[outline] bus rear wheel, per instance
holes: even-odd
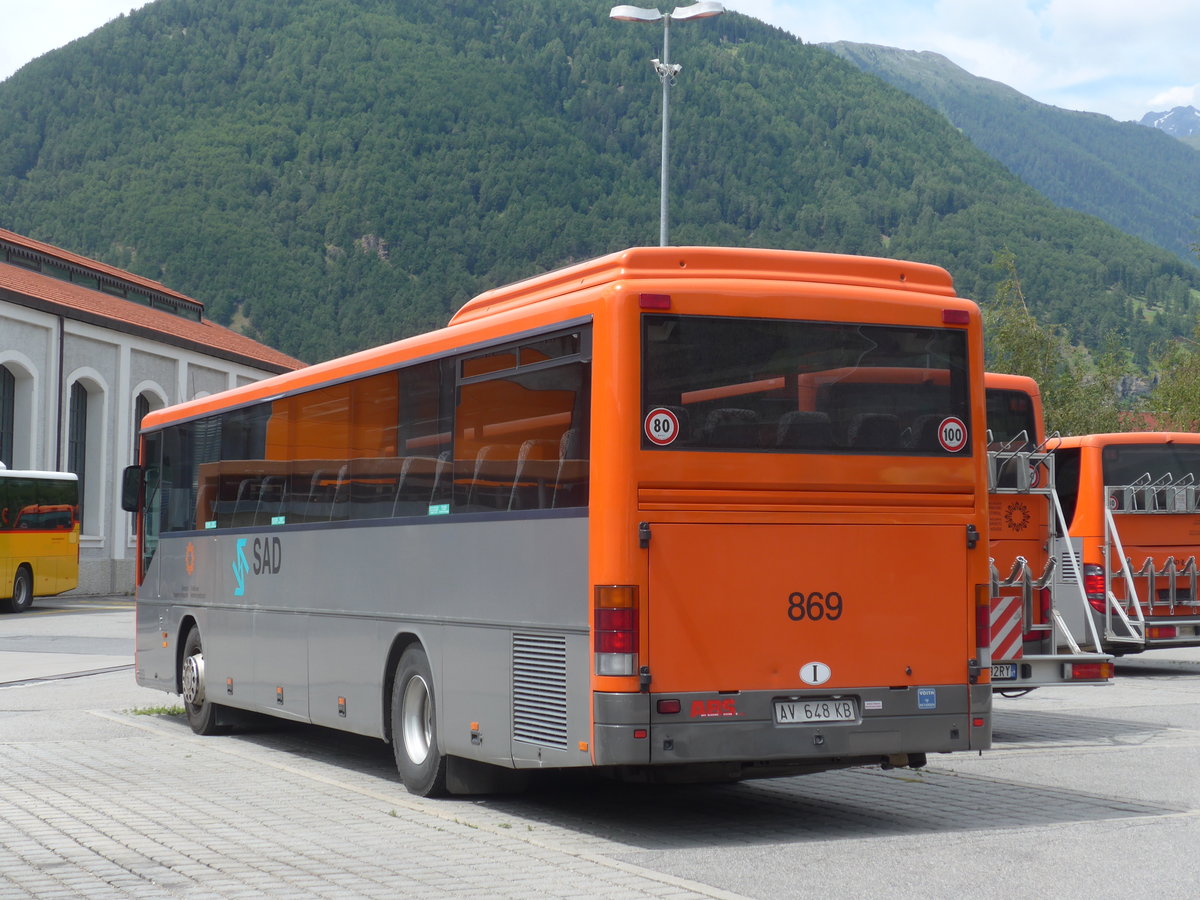
[[[27,566],[22,565],[18,570],[15,576],[11,596],[6,602],[7,611],[14,613],[24,612],[32,606],[33,597],[32,582],[32,573]]]
[[[203,648],[199,628],[193,626],[187,635],[180,663],[179,683],[181,687],[183,703],[189,724],[195,734],[212,735],[223,733],[226,729],[218,720],[219,706],[208,699],[207,692]]]
[[[407,791],[425,797],[446,795],[446,757],[438,752],[435,700],[432,675],[426,652],[418,645],[412,645],[404,651],[397,666],[391,700],[392,744],[398,771]]]

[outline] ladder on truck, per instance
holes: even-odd
[[[1056,435],[1035,446],[1023,432],[988,453],[989,494],[996,497],[1022,496],[1030,503],[1046,503],[1048,528],[1045,564],[1038,573],[1028,558],[1018,554],[1006,576],[1001,574],[991,558],[990,635],[991,679],[994,693],[1025,692],[1037,687],[1070,684],[1109,684],[1115,672],[1112,655],[1103,652],[1100,636],[1089,610],[1085,587],[1078,565],[1079,551],[1067,536],[1067,523],[1055,488],[1054,460],[1050,447]],[[1047,652],[1024,653],[1024,639],[1030,635],[1042,642]],[[1048,600],[1040,623],[1034,613],[1048,592]],[[1066,618],[1077,624],[1072,629]]]
[[[1129,646],[1122,652],[1133,652],[1160,647],[1200,644],[1200,596],[1197,592],[1198,570],[1195,554],[1190,555],[1181,565],[1172,554],[1160,563],[1148,555],[1136,569],[1119,532],[1116,515],[1124,517],[1196,515],[1200,510],[1200,488],[1190,473],[1178,479],[1168,473],[1155,480],[1147,472],[1130,484],[1104,486],[1104,516],[1105,530],[1103,547],[1104,639],[1111,644]],[[1124,599],[1115,596],[1114,582],[1124,587]]]

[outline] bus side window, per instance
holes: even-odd
[[[1061,503],[1067,527],[1071,527],[1078,499],[1080,483],[1080,473],[1081,453],[1078,448],[1065,448],[1054,451],[1055,473],[1055,487]]]
[[[586,443],[581,432],[588,415],[588,364],[578,360],[578,335],[521,348],[518,356],[490,353],[480,358],[490,364],[481,375],[479,360],[463,359],[454,422],[454,510],[458,512],[503,510],[508,511],[546,509],[585,505],[587,501]],[[509,369],[498,366],[500,359],[510,360]],[[560,364],[554,354],[566,356]]]

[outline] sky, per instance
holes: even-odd
[[[972,74],[1000,81],[1039,101],[1068,109],[1102,113],[1119,120],[1138,120],[1147,112],[1200,104],[1200,0],[883,0],[725,0],[726,6],[789,31],[808,43],[844,40],[940,53]],[[0,0],[0,81],[29,61],[87,34],[116,17],[145,5],[145,0]],[[610,0],[594,0],[601,6],[611,6]],[[693,22],[685,28],[703,27],[703,22]],[[652,6],[652,0],[639,0],[638,5]]]

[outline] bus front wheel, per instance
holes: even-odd
[[[14,613],[19,613],[28,610],[32,605],[33,598],[32,579],[32,574],[28,567],[23,565],[18,570],[15,576],[11,596],[7,603],[7,611]]]
[[[204,656],[199,628],[194,625],[188,633],[180,663],[180,682],[183,702],[190,727],[196,734],[211,735],[222,733],[225,729],[218,721],[218,706],[210,701],[207,696]]]
[[[422,647],[414,644],[404,651],[397,666],[391,700],[392,746],[400,776],[408,792],[425,797],[446,795],[446,759],[438,750],[433,680],[428,658]]]

